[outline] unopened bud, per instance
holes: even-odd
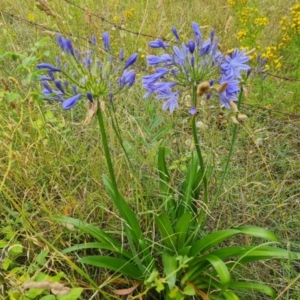
[[[218,87],[218,92],[221,93],[226,91],[228,84],[228,82],[223,82],[219,88]]]
[[[236,104],[233,100],[229,100],[229,104],[232,111],[236,113],[237,111],[238,113],[238,108]]]
[[[233,117],[232,115],[231,119],[234,124],[238,125],[239,123],[239,122],[234,115]]]
[[[244,121],[245,120],[248,118],[247,115],[243,114],[238,114],[238,120]]]
[[[202,96],[204,94],[208,94],[210,91],[210,83],[208,81],[204,81],[206,82],[203,82],[198,85],[197,92],[198,96]]]

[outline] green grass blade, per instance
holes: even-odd
[[[241,232],[235,229],[226,229],[217,232],[211,233],[195,243],[190,252],[190,256],[195,256],[205,250],[207,250],[216,245],[228,238]]]
[[[239,289],[253,290],[256,291],[263,293],[269,296],[273,299],[277,298],[276,297],[276,292],[270,287],[266,285],[260,283],[246,282],[231,282],[230,284],[230,288]]]
[[[109,243],[99,242],[91,242],[89,243],[79,244],[65,249],[61,252],[64,253],[64,254],[80,250],[87,249],[102,249],[109,250],[115,253],[117,253],[129,259],[133,259],[133,255],[122,247],[120,251],[110,244]]]
[[[143,275],[139,268],[128,260],[113,257],[105,256],[88,256],[82,258],[77,261],[81,263],[82,263],[115,271],[131,278],[141,280],[143,276]]]
[[[226,300],[238,300],[240,299],[236,294],[231,291],[226,291],[222,294],[225,296]]]
[[[189,229],[191,225],[192,214],[190,212],[186,212],[186,213],[182,215],[175,228],[175,230],[177,237],[177,250],[180,251],[184,246],[188,232]]]
[[[240,232],[251,236],[258,237],[269,240],[270,241],[278,242],[278,239],[274,233],[270,231],[263,228],[252,226],[240,226],[242,227],[233,228],[240,231],[242,231]]]
[[[198,170],[199,163],[197,155],[192,155],[192,160],[188,169],[185,181],[184,180],[182,192],[183,194],[183,198],[180,204],[181,204],[179,212],[178,217],[181,217],[183,213],[184,213],[191,210],[192,200],[194,195],[193,190],[194,192],[195,182],[195,178],[197,178],[197,168]]]
[[[160,231],[162,243],[168,248],[171,249],[176,249],[176,237],[174,234],[172,226],[168,217],[166,213],[163,213],[158,216],[155,217],[155,223]]]
[[[212,255],[209,255],[205,256],[205,258],[214,268],[218,275],[222,286],[222,290],[226,290],[231,280],[230,274],[228,269],[225,263],[219,257]]]
[[[122,195],[118,194],[119,195],[116,195],[114,190],[110,179],[105,175],[102,176],[104,184],[108,191],[115,205],[116,206],[125,222],[126,227],[130,230],[132,236],[137,246],[138,244],[139,239],[142,239],[143,235],[142,231],[138,222],[135,215],[125,200]]]
[[[71,218],[69,217],[57,216],[53,216],[51,219],[60,223],[72,225],[81,231],[81,232],[89,234],[99,241],[102,242],[106,242],[110,244],[116,248],[116,251],[120,251],[121,247],[122,248],[118,241],[102,230],[92,225],[78,219]]]
[[[164,268],[164,272],[166,277],[167,283],[169,287],[170,290],[175,286],[177,274],[176,272],[177,264],[176,256],[173,256],[171,255],[167,252],[163,252],[162,257],[163,264]]]

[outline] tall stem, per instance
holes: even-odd
[[[192,115],[192,127],[193,137],[197,154],[202,175],[201,181],[203,181],[204,191],[204,197],[203,199],[206,206],[208,202],[208,182],[206,174],[206,169],[205,167],[203,158],[199,141],[197,133],[196,120],[196,115]],[[197,88],[196,84],[193,88],[193,103],[196,107],[197,99]],[[198,216],[198,225],[201,220],[202,220],[204,213],[204,209],[202,209]]]
[[[101,109],[99,100],[97,100],[97,116],[99,128],[102,140],[103,147],[107,164],[108,169],[110,177],[113,187],[114,191],[119,194],[119,193],[115,176],[111,159],[110,151],[108,145],[107,137],[104,125],[103,117]]]
[[[209,208],[211,212],[213,210],[220,195],[221,191],[222,190],[224,181],[227,174],[232,155],[235,143],[237,132],[238,125],[234,123],[233,127],[231,143],[229,151],[224,169],[216,194]],[[238,100],[238,109],[240,108],[241,104],[242,97],[243,93],[243,87],[242,85]],[[203,229],[207,222],[209,217],[209,215],[206,215],[204,220],[201,226],[201,229]]]

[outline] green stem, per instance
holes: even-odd
[[[204,202],[207,206],[208,200],[208,182],[206,174],[206,170],[202,154],[198,137],[197,133],[196,120],[196,115],[192,116],[192,127],[193,137],[198,158],[200,167],[202,173],[202,177],[201,182],[203,181],[204,191]],[[197,98],[197,86],[193,86],[193,104],[196,108]],[[206,210],[202,209],[197,217],[198,221],[199,225],[201,221]]]
[[[115,176],[111,159],[110,152],[108,145],[107,137],[104,125],[102,112],[101,109],[99,100],[97,100],[97,116],[99,128],[101,136],[106,160],[109,173],[113,188],[116,194],[117,198],[119,198],[119,192]]]
[[[213,210],[220,195],[222,190],[224,181],[227,174],[232,155],[235,143],[237,132],[238,125],[234,123],[233,128],[231,143],[230,147],[225,166],[216,194],[209,208],[211,212]],[[241,101],[243,93],[243,87],[242,85],[238,100],[238,109],[239,109],[241,105]],[[206,215],[204,220],[202,224],[201,225],[201,229],[203,229],[207,222],[209,217],[209,215]]]

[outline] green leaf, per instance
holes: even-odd
[[[238,246],[222,248],[210,253],[224,260],[225,259],[232,256],[241,257],[236,263],[234,262],[230,263],[231,265],[240,264],[244,264],[249,262],[262,260],[269,259],[283,258],[288,259],[300,259],[300,253],[287,251],[287,250],[275,247],[262,245],[252,246],[238,247]],[[196,264],[197,259],[193,260]]]
[[[84,249],[104,249],[109,250],[116,253],[120,254],[130,259],[134,256],[133,255],[122,247],[117,249],[116,248],[115,246],[110,244],[111,243],[99,242],[89,242],[91,243],[80,244],[67,248],[62,251],[64,254]]]
[[[189,229],[191,225],[191,221],[192,215],[190,212],[187,212],[182,215],[175,228],[175,230],[177,237],[177,250],[180,251],[184,246],[188,232]]]
[[[182,192],[183,194],[183,198],[181,204],[181,208],[179,212],[179,216],[181,216],[186,211],[191,209],[191,202],[193,198],[194,194],[193,195],[194,189],[195,178],[197,178],[197,171],[199,164],[198,158],[197,155],[192,155],[192,160],[188,169],[187,173],[186,178],[183,184],[183,188]]]
[[[248,282],[231,282],[230,284],[230,288],[239,289],[254,290],[265,294],[273,298],[274,300],[276,297],[276,292],[270,287],[266,285],[258,283]]]
[[[250,226],[240,226],[242,227],[233,228],[240,231],[242,231],[240,232],[251,236],[258,237],[269,240],[270,241],[278,242],[278,239],[274,233],[270,231],[260,227]]]
[[[72,288],[70,292],[66,295],[61,295],[57,296],[57,300],[74,300],[78,299],[81,295],[83,291],[83,288]]]
[[[158,157],[158,168],[160,180],[160,188],[161,192],[166,193],[169,191],[170,174],[169,174],[165,159],[165,147],[161,147],[159,150]]]
[[[49,295],[45,296],[39,299],[42,300],[56,300],[56,296],[52,295]]]
[[[49,250],[42,250],[39,254],[36,259],[36,261],[40,266],[44,266],[46,262],[46,259],[45,259],[49,252]]]
[[[82,263],[111,270],[129,277],[140,280],[141,279],[143,274],[142,273],[137,266],[129,261],[124,259],[106,256],[87,256],[89,257],[84,257],[78,260],[81,264]]]
[[[125,224],[130,231],[131,236],[134,240],[137,246],[139,243],[139,239],[143,239],[143,233],[134,213],[133,212],[121,194],[115,191],[109,178],[105,175],[102,176],[102,177],[104,184],[108,191],[116,207],[119,211],[121,215],[125,222]]]
[[[223,260],[216,256],[212,255],[209,255],[205,256],[205,259],[209,261],[210,263],[214,268],[218,274],[222,286],[222,290],[226,290],[231,280],[230,275],[230,274],[226,265],[223,261]]]
[[[241,232],[235,229],[226,229],[217,232],[211,233],[195,243],[192,247],[190,252],[190,256],[194,256],[202,252],[207,250],[223,241],[228,238]]]
[[[225,296],[226,300],[239,300],[239,298],[236,294],[231,291],[226,291],[222,294]]]
[[[184,287],[183,293],[184,295],[193,296],[196,294],[195,290],[192,286],[188,285]]]
[[[83,233],[85,233],[89,234],[99,241],[102,242],[106,242],[110,244],[116,248],[116,251],[120,252],[122,250],[122,246],[120,245],[118,241],[102,230],[92,225],[78,219],[76,219],[68,217],[59,216],[56,216],[52,217],[52,220],[65,224],[69,224],[72,225],[77,228]]]
[[[163,264],[164,268],[164,272],[166,276],[167,283],[169,287],[170,291],[175,286],[177,274],[176,272],[177,266],[177,262],[176,257],[171,255],[167,252],[163,252],[162,257]]]
[[[7,246],[9,242],[5,240],[0,240],[0,249],[1,249]]]
[[[6,97],[8,101],[12,101],[19,100],[21,97],[19,93],[15,93],[11,92],[9,93],[7,93]]]
[[[172,225],[166,213],[163,213],[158,216],[155,216],[155,223],[157,226],[160,232],[161,236],[161,240],[164,245],[170,249],[176,249],[176,244],[175,246],[176,240],[176,238],[173,231]]]

